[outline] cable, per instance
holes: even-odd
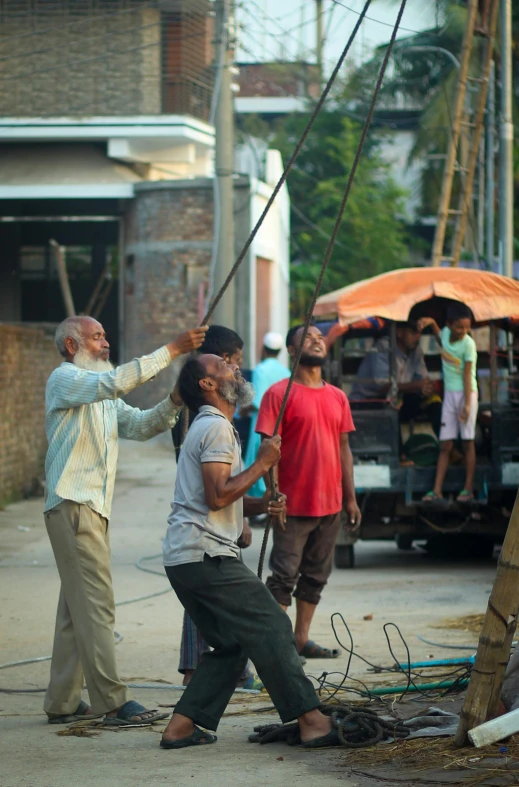
[[[274,52],[272,48],[267,48],[246,26],[246,21],[244,21],[238,25],[250,39],[261,49],[262,53],[265,53],[271,57],[274,63],[280,63],[280,56]],[[288,53],[291,59],[288,60],[289,63],[297,62],[301,59],[299,56],[294,58],[292,54]],[[257,24],[257,19],[253,16],[251,12],[248,12],[251,19],[251,23]],[[248,50],[249,54],[257,61],[257,54]],[[247,51],[245,45],[241,44],[239,45]]]
[[[299,29],[304,26],[306,22],[302,24],[300,23],[292,28],[288,29],[284,28],[277,20],[269,18],[269,20],[274,22],[281,32],[277,34],[271,33],[269,34],[277,37],[284,36],[282,37],[288,36],[294,40],[299,47],[300,40],[292,34],[292,31]],[[256,23],[258,22],[258,17],[253,15],[249,10],[249,6],[252,5],[262,14],[263,10],[255,0],[248,0],[247,4],[242,7],[253,17]]]
[[[139,602],[164,595],[172,591],[172,587],[168,587],[163,590],[117,602],[115,603],[115,607],[117,607]],[[142,557],[135,563],[135,567],[139,570],[148,573],[160,576],[164,578],[165,576],[164,572],[144,567],[142,563],[162,557],[161,553],[153,555]],[[51,660],[52,655],[42,656],[0,664],[0,669],[2,669],[34,663]],[[114,631],[115,639],[115,644],[119,644],[123,638],[120,632]]]
[[[209,303],[213,293],[214,283],[214,277],[217,261],[220,242],[220,224],[221,208],[220,197],[217,178],[213,176],[212,183],[214,211],[213,220],[213,240],[211,257],[209,265],[207,294],[205,299],[204,308],[207,309]],[[227,47],[228,35],[228,2],[223,2],[224,16],[222,27],[223,33],[220,42],[220,48],[217,57],[217,64],[212,98],[209,119],[209,124],[214,126],[218,101],[220,95]]]
[[[471,665],[461,664],[451,671],[438,674],[425,673],[412,668],[409,647],[398,626],[390,621],[384,625],[383,629],[390,654],[394,662],[394,666],[388,667],[373,664],[354,650],[353,636],[342,614],[335,611],[330,618],[332,630],[338,645],[350,654],[346,672],[332,674],[344,674],[343,680],[338,685],[332,683],[327,680],[328,673],[323,673],[320,678],[310,677],[317,682],[320,688],[335,689],[335,693],[341,690],[353,691],[359,693],[354,689],[343,687],[346,679],[358,682],[362,685],[364,690],[360,692],[361,696],[373,699],[376,695],[361,681],[349,676],[351,661],[353,656],[369,666],[378,674],[385,672],[394,674],[402,671],[406,677],[406,684],[399,700],[407,693],[412,690],[427,698],[439,691],[442,687],[425,690],[415,682],[426,679],[429,684],[431,680],[438,679],[440,683],[452,678],[453,684],[447,687],[441,696],[464,687],[461,683],[466,680],[471,671]],[[396,659],[388,632],[389,627],[395,627],[406,650],[407,662],[406,669]],[[335,621],[336,617],[342,623],[348,634],[350,645],[345,645],[341,640],[338,634]],[[431,667],[437,666],[432,663]]]
[[[402,0],[389,44],[387,48],[380,68],[367,117],[363,127],[359,143],[336,219],[330,240],[327,247],[324,258],[302,331],[301,340],[294,359],[292,370],[280,407],[274,430],[274,435],[278,434],[279,429],[301,357],[316,303],[340,227],[353,182],[371,123],[375,105],[379,95],[386,70],[394,45],[399,26],[407,1]],[[261,579],[271,523],[270,516],[266,522],[264,535],[258,567],[258,575]],[[269,471],[271,491],[275,495],[274,470]],[[334,76],[339,70],[336,66]],[[355,26],[355,33],[359,27]]]
[[[313,222],[300,211],[295,205],[296,204],[291,203],[291,208],[295,214],[309,226],[317,232],[322,236],[328,240],[330,239],[330,235]],[[351,250],[351,247],[346,246],[345,244],[338,240],[337,239],[336,244],[339,248],[343,248],[347,251]]]
[[[359,12],[339,0],[332,0],[333,3],[340,6],[357,15],[359,14]],[[387,22],[371,17],[366,17],[367,21],[368,20],[387,27],[394,27],[391,23]],[[418,35],[424,34],[426,31],[422,30],[421,31],[404,27],[399,27],[399,31],[408,32]],[[434,33],[430,31],[426,32],[431,36],[439,37],[441,33]]]
[[[314,109],[311,117],[297,144],[293,153],[271,195],[262,213],[216,297],[213,300],[202,322],[206,324],[214,312],[215,307],[220,301],[230,282],[233,278],[246,255],[276,197],[284,184],[292,166],[296,159],[327,97],[348,52],[372,0],[366,0],[363,10],[345,47]]]
[[[477,648],[477,643],[474,645],[451,645],[434,642],[426,639],[419,635],[416,635],[418,639],[426,644],[446,649],[466,650],[475,651]]]

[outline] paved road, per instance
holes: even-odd
[[[176,785],[254,787],[268,783],[274,787],[292,784],[298,778],[316,787],[346,781],[353,786],[368,784],[349,774],[344,752],[306,752],[277,745],[252,746],[246,737],[260,717],[253,711],[267,702],[253,699],[230,707],[231,714],[247,709],[250,715],[227,715],[219,730],[220,741],[214,746],[167,753],[158,748],[158,733],[145,730],[103,732],[96,738],[57,737],[55,728],[45,724],[41,694],[0,694],[1,734],[0,739],[1,787],[67,787],[92,783],[102,787],[172,783]],[[416,633],[438,642],[475,643],[475,634],[437,628],[445,619],[484,611],[495,572],[494,563],[450,563],[431,559],[422,550],[400,553],[392,543],[373,542],[357,546],[357,568],[334,572],[317,613],[312,635],[328,647],[335,643],[329,620],[332,612],[341,612],[350,626],[357,652],[373,662],[389,664],[390,659],[382,627],[388,621],[397,623],[410,646],[413,659],[445,657],[449,652],[419,642]],[[58,587],[58,578],[41,516],[42,500],[31,500],[11,506],[0,514],[0,663],[50,654]],[[167,589],[166,579],[136,570],[137,559],[160,552],[175,469],[168,442],[160,438],[146,445],[122,443],[112,523],[113,574],[116,600],[120,601]],[[124,636],[117,653],[121,672],[126,680],[178,682],[177,664],[182,612],[173,592],[117,608],[117,629]],[[49,662],[0,671],[0,688],[39,688],[46,685]],[[138,689],[135,697],[151,706],[175,702],[175,691]],[[336,662],[310,662],[307,672],[318,677],[325,670],[345,671],[348,659],[345,653]],[[248,565],[256,566],[262,532],[255,530],[253,546],[244,553]],[[373,682],[360,660],[353,659],[350,675]],[[404,648],[394,639],[397,658],[404,659]],[[159,558],[146,564],[160,570]],[[372,613],[373,620],[362,619]]]

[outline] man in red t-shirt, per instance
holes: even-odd
[[[311,326],[306,337],[300,362],[279,431],[282,438],[282,452],[278,470],[279,490],[287,496],[287,520],[285,530],[277,525],[273,533],[273,547],[270,562],[272,573],[267,580],[267,586],[284,610],[290,605],[292,592],[296,600],[295,637],[300,654],[307,658],[336,658],[341,650],[324,648],[309,640],[310,625],[323,588],[332,570],[334,548],[343,507],[347,515],[348,527],[354,530],[360,525],[361,514],[356,502],[353,474],[353,459],[347,434],[355,430],[347,397],[342,391],[322,381],[322,369],[326,356],[325,340],[317,326]],[[288,380],[284,380],[269,387],[261,402],[256,429],[264,437],[271,437]],[[296,326],[289,331],[286,342],[289,355],[294,358],[301,339],[302,326]]]

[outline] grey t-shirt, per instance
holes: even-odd
[[[219,409],[207,405],[201,407],[188,432],[179,457],[174,496],[168,521],[169,525],[163,543],[163,562],[166,567],[204,560],[204,555],[239,557],[239,549],[236,543],[241,534],[243,526],[243,503],[241,499],[219,511],[210,511],[206,503],[202,474],[202,463],[221,462],[231,465],[231,477],[239,474],[242,468],[239,438],[233,426]]]
[[[380,397],[385,385],[389,382],[390,374],[390,342],[388,337],[384,337],[376,342],[374,350],[366,354],[356,374],[359,381],[353,384],[349,399],[353,400],[376,399]],[[400,348],[396,348],[396,371],[397,383],[406,383],[427,378],[428,373],[422,348],[420,346],[406,355]]]

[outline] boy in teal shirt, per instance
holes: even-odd
[[[454,440],[461,436],[465,456],[466,472],[464,488],[457,497],[457,502],[466,503],[474,499],[473,486],[476,463],[476,456],[474,439],[478,407],[478,395],[476,374],[477,352],[475,343],[470,335],[472,316],[470,309],[464,304],[458,303],[448,307],[446,325],[441,331],[433,318],[425,318],[420,321],[422,331],[427,325],[431,327],[442,349],[442,370],[444,382],[444,397],[443,401],[440,436],[440,452],[438,460],[434,489],[423,498],[424,502],[443,501],[442,489]]]

